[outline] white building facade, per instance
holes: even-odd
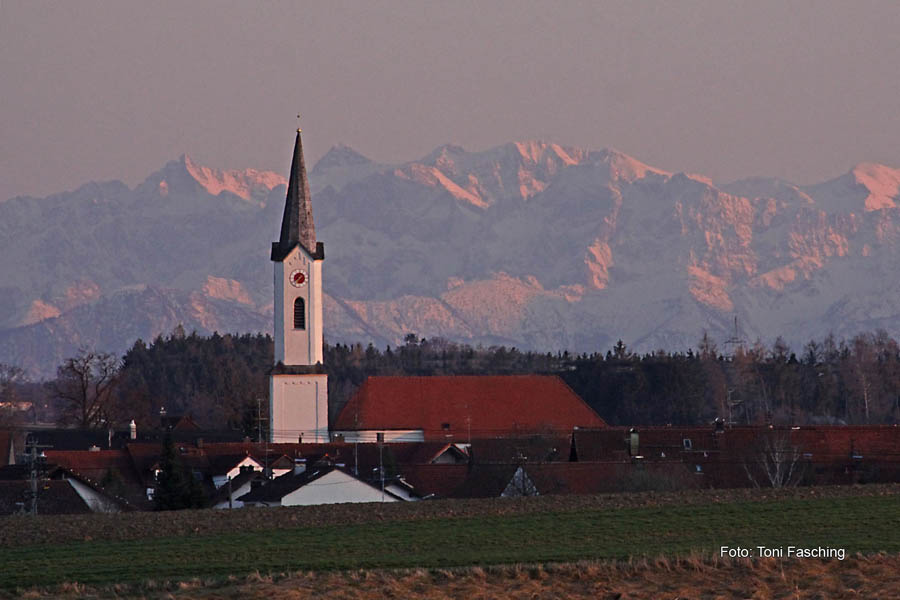
[[[274,263],[274,309],[275,363],[270,378],[269,418],[270,422],[270,442],[329,442],[327,392],[327,377],[322,366],[323,352],[322,269],[324,258],[324,244],[316,241],[310,194],[302,148],[301,133],[298,128],[279,242],[272,243],[271,259]]]

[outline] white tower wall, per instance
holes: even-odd
[[[270,416],[272,425],[270,438],[272,442],[329,442],[327,399],[327,374],[273,374],[270,379]]]
[[[301,247],[297,245],[282,262],[274,262],[275,303],[274,307],[275,323],[275,364],[280,362],[286,365],[313,365],[323,362],[323,350],[322,267],[323,260],[315,260]],[[294,304],[297,297],[304,298],[306,317],[306,329],[294,329]],[[290,284],[290,273],[301,269],[306,275],[306,283],[299,288]]]
[[[272,244],[272,259],[274,263],[274,301],[275,365],[270,376],[270,440],[274,442],[328,442],[328,426],[327,377],[322,367],[323,351],[322,267],[325,247],[315,239],[310,192],[307,180],[300,133],[298,128],[279,241]],[[298,297],[304,302],[303,325],[295,328],[294,309]]]

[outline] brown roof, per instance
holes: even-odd
[[[105,494],[118,503],[139,507],[144,505],[147,500],[145,493],[145,478],[137,471],[127,450],[71,451],[45,450],[48,464],[64,469],[68,473]]]
[[[80,514],[93,512],[68,481],[64,480],[41,481],[38,491],[37,514]],[[30,486],[30,481],[0,481],[0,515],[16,514],[22,508],[16,503],[25,503],[27,509],[30,505],[28,501]]]
[[[466,464],[420,464],[418,465],[402,465],[399,470],[403,480],[412,485],[416,492],[423,496],[432,495],[439,498],[449,497],[466,479],[470,466]]]
[[[472,461],[478,464],[495,463],[512,463],[518,461],[525,461],[532,463],[568,461],[570,457],[571,435],[562,436],[558,435],[552,436],[535,435],[523,437],[473,440],[470,450]]]
[[[422,429],[426,440],[465,441],[469,439],[551,432],[571,432],[574,427],[605,427],[605,422],[557,376],[516,375],[508,376],[369,377],[341,412],[334,426],[335,430],[389,430]]]

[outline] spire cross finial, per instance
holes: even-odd
[[[299,133],[302,131],[299,125],[299,120],[301,116],[298,112],[297,117],[298,121],[298,125],[297,132]]]

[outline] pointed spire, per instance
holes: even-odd
[[[315,229],[313,220],[311,198],[302,147],[301,131],[298,127],[288,186],[279,242],[273,244],[272,255],[272,260],[281,260],[299,243],[313,258],[318,257],[320,245],[316,243]]]

